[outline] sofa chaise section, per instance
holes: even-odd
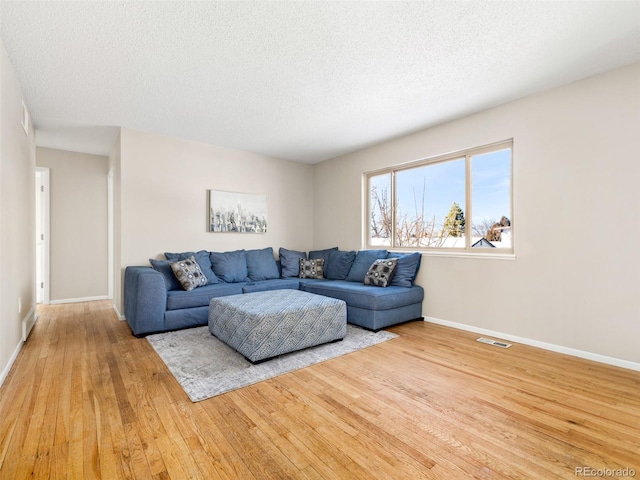
[[[419,286],[406,287],[390,286],[383,288],[373,287],[354,282],[342,280],[328,280],[319,282],[303,282],[301,287],[304,291],[346,301],[347,307],[347,318],[350,323],[375,331],[393,325],[422,317],[422,303],[424,296],[424,290]]]

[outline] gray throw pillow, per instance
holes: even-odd
[[[364,284],[382,287],[386,287],[390,285],[395,273],[398,263],[398,258],[389,258],[387,259],[380,259],[373,262],[373,263],[367,272],[364,279]]]
[[[308,260],[304,259],[300,259],[300,269],[299,278],[309,278],[320,279],[324,278],[323,268],[324,266],[324,259],[312,259]]]
[[[213,271],[208,251],[202,250],[197,252],[185,252],[177,253],[165,252],[165,256],[168,261],[173,262],[180,260],[186,259],[193,256],[200,267],[201,270],[207,279],[207,284],[216,284],[220,282]]]
[[[199,265],[193,256],[186,259],[168,263],[173,271],[176,278],[184,290],[189,291],[201,286],[207,285],[207,280],[205,276],[202,272]]]

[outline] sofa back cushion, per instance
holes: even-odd
[[[419,252],[405,254],[401,253],[389,253],[388,258],[398,258],[398,265],[394,276],[391,282],[391,285],[405,287],[409,287],[413,286],[421,261],[421,253]]]
[[[322,259],[324,260],[324,275],[326,279],[326,267],[329,261],[329,257],[332,251],[337,251],[339,247],[333,247],[327,249],[310,251],[308,258],[313,260]]]
[[[180,284],[177,280],[170,265],[168,260],[161,260],[149,259],[152,268],[162,274],[164,279],[167,290],[181,290],[182,288]]]
[[[330,250],[328,257],[328,261],[325,262],[325,272],[326,278],[336,280],[344,280],[347,276],[356,257],[356,252],[352,251]]]
[[[280,278],[279,270],[273,254],[273,249],[270,247],[262,249],[249,250],[245,251],[248,276],[251,280],[256,281]]]
[[[357,255],[345,280],[350,281],[363,283],[367,272],[375,260],[387,258],[388,250],[362,250],[357,252]]]
[[[217,277],[228,283],[243,282],[247,280],[248,274],[247,264],[245,250],[239,250],[220,253],[222,252],[210,252],[209,255],[213,270]]]
[[[306,260],[307,256],[305,252],[290,250],[283,248],[279,248],[279,258],[281,266],[283,278],[294,277],[298,277],[300,272],[300,259]]]

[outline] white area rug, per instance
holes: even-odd
[[[281,356],[256,365],[251,364],[240,354],[210,334],[207,326],[147,336],[149,342],[168,367],[192,401],[196,402],[330,359],[395,338],[398,335],[385,331],[373,332],[348,324],[346,337],[342,341],[313,347]]]

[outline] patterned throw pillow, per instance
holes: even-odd
[[[323,274],[324,264],[324,259],[312,259],[308,260],[300,258],[300,269],[299,278],[311,278],[320,279],[324,278],[324,272]]]
[[[174,262],[170,262],[169,264],[176,278],[184,290],[189,291],[193,289],[207,284],[207,279],[200,268],[199,264],[196,262],[195,257],[192,256],[187,259],[179,260]]]
[[[398,258],[389,258],[385,259],[375,260],[367,272],[364,279],[364,284],[383,287],[387,287],[391,282],[395,273],[398,263]]]

